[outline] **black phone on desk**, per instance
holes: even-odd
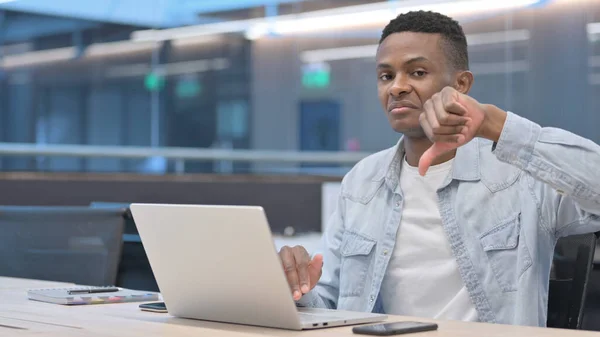
[[[408,321],[404,322],[394,322],[370,325],[359,326],[353,327],[353,333],[358,334],[372,335],[379,336],[388,336],[392,335],[437,330],[438,325],[434,323],[427,323],[421,322]]]
[[[152,303],[148,303],[140,304],[139,307],[141,310],[146,311],[162,313],[166,313],[168,312],[166,306],[164,302],[154,302]]]

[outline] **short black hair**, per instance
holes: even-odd
[[[444,48],[451,65],[457,70],[468,70],[469,66],[467,46],[467,40],[462,28],[458,22],[447,16],[439,13],[428,11],[413,11],[398,15],[395,19],[391,20],[388,25],[384,28],[379,43],[380,45],[385,38],[394,33],[409,32],[439,34],[442,36]]]

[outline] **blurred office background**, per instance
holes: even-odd
[[[483,102],[492,103],[547,126],[559,126],[600,143],[600,0],[210,0],[0,0],[0,205],[17,205],[31,209],[0,211],[0,215],[15,214],[8,222],[21,224],[63,214],[79,214],[80,210],[34,208],[39,207],[89,206],[94,209],[126,206],[132,202],[149,202],[259,205],[265,207],[277,244],[306,244],[311,252],[317,251],[317,240],[334,205],[341,176],[362,157],[395,144],[400,136],[391,130],[376,96],[375,53],[382,28],[397,14],[420,8],[445,13],[460,21],[468,36],[471,68],[476,79],[471,95]],[[117,284],[135,288],[157,289],[130,217],[126,220],[122,258],[107,264],[118,269]],[[65,257],[60,248],[29,248],[28,253]],[[66,246],[78,254],[91,248],[80,240]],[[588,304],[600,308],[600,292],[597,288]],[[592,274],[593,284],[600,285],[600,275]],[[30,214],[46,214],[32,220]],[[7,242],[16,242],[5,232]],[[40,273],[27,276],[50,277]]]
[[[547,126],[558,126],[600,142],[598,110],[600,81],[600,5],[599,1],[473,0],[456,1],[416,0],[378,2],[366,0],[232,0],[213,1],[193,0],[102,0],[87,2],[68,0],[0,0],[0,147],[2,171],[183,173],[309,173],[342,175],[358,157],[393,145],[399,136],[390,130],[375,93],[374,53],[382,27],[397,13],[416,8],[438,10],[457,18],[464,26],[470,45],[471,67],[476,77],[472,95],[484,102],[494,103]],[[220,160],[177,160],[154,151],[128,156],[119,152],[119,146],[154,148],[222,149]],[[34,148],[9,147],[12,143],[50,145],[118,146],[114,148],[59,147],[57,151],[78,152],[80,156],[48,156],[36,153]],[[294,156],[306,151],[337,152],[325,162],[297,162]],[[230,150],[284,150],[282,157],[260,160],[269,154],[249,152],[250,160],[237,160]],[[117,151],[114,157],[85,157],[93,149],[107,156]],[[192,157],[213,158],[207,151],[191,151]],[[31,156],[20,152],[31,149]]]

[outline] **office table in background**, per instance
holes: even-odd
[[[75,306],[67,306],[31,301],[27,299],[26,291],[30,288],[59,287],[67,287],[73,284],[0,277],[0,336],[16,336],[81,337],[89,336],[124,337],[144,337],[148,336],[191,337],[209,336],[214,337],[303,336],[360,336],[352,334],[351,327],[330,328],[307,331],[293,331],[175,318],[167,314],[144,312],[138,309],[139,303],[127,303]],[[431,321],[438,323],[439,327],[438,331],[420,333],[414,337],[547,337],[575,337],[598,336],[598,333],[591,332],[525,327],[478,323],[468,323],[453,321],[437,321],[417,318],[390,316],[389,321],[404,321],[408,320]]]

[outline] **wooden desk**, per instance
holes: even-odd
[[[78,306],[66,306],[30,301],[26,297],[26,290],[31,287],[69,286],[63,283],[5,278],[0,277],[0,336],[34,336],[67,337],[100,336],[129,337],[163,336],[176,337],[195,337],[206,336],[217,337],[300,336],[304,337],[317,336],[360,336],[352,334],[351,327],[332,328],[308,331],[294,331],[227,324],[175,318],[166,314],[143,312],[138,309],[138,303],[110,304]],[[440,330],[413,335],[421,337],[531,337],[545,336],[554,337],[573,337],[598,336],[598,333],[576,331],[475,323],[467,323],[451,321],[437,321]],[[411,318],[394,316],[388,320],[392,321],[411,320]],[[417,319],[421,321],[432,321],[425,319]]]
[[[22,291],[24,289],[37,288],[50,287],[54,287],[73,286],[73,284],[71,283],[56,282],[37,280],[26,279],[6,277],[0,277],[0,291],[10,290],[13,289],[18,291]],[[2,304],[0,301],[0,305]]]

